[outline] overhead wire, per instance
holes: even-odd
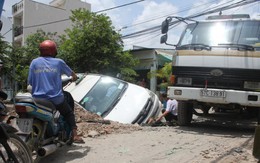
[[[139,37],[140,35],[143,31],[141,31],[137,32],[138,35],[135,34],[137,33],[134,33],[126,35],[121,38],[125,39],[123,38],[128,38],[132,36],[130,35],[134,35],[134,37]],[[159,25],[155,27],[156,29],[157,27],[159,31],[161,26]],[[228,3],[232,2],[233,1],[235,0],[232,0],[227,2],[224,4]],[[210,9],[207,9],[202,12],[205,12],[209,10]],[[220,5],[216,6],[219,7]],[[151,30],[154,30],[154,27],[153,29]],[[222,3],[221,6],[222,5],[223,5]],[[216,8],[215,6],[214,8]],[[177,20],[176,22],[178,22]],[[144,32],[145,30],[146,30],[145,28]],[[145,34],[146,33],[144,33],[144,34]]]
[[[122,36],[122,39],[126,39],[131,38],[138,37],[156,32],[160,30],[160,25],[156,26],[142,30],[128,34]],[[193,18],[205,15],[206,14],[214,12],[218,12],[216,10],[217,10],[220,8],[216,8],[216,6],[212,8],[214,9],[216,9],[212,11],[208,11],[213,9],[211,8],[207,9],[204,11],[194,15],[193,17],[192,15],[185,18]],[[136,3],[138,3],[143,1],[145,0],[140,0],[138,1],[137,1],[122,5],[110,8],[103,10],[98,11],[95,13],[102,12],[118,8],[122,7]],[[44,23],[36,25],[24,27],[22,28],[28,28],[40,26],[46,25],[54,23],[56,23],[68,20],[70,19],[61,19],[63,20],[53,21],[55,22]],[[252,3],[258,1],[258,0],[250,0],[245,4]],[[140,24],[141,24],[155,20],[157,19],[155,17],[154,19],[139,23]],[[226,4],[235,0],[232,0],[225,3],[218,5],[220,6],[224,4]],[[225,6],[221,8],[223,9],[221,10],[226,10],[229,8],[224,8],[229,6]],[[179,13],[184,12],[188,10],[186,9],[183,10],[176,13]],[[131,26],[127,26],[129,27],[124,26],[122,29],[130,28]],[[239,3],[244,2],[247,0],[243,0],[238,2],[235,4]],[[5,34],[11,31],[12,29],[5,33]],[[158,19],[162,18],[162,16],[157,18]],[[134,24],[133,26],[135,26],[139,24]],[[230,5],[232,9],[232,6],[233,4]],[[197,6],[201,6],[203,5],[199,5]],[[164,17],[166,16],[168,15],[164,15]],[[216,0],[214,0],[215,3]],[[211,2],[213,2],[212,0]]]
[[[126,44],[123,45],[127,46],[132,45],[134,41],[135,44],[142,43],[148,40],[152,40],[150,39],[155,38],[161,35],[161,32],[159,31],[155,31],[157,32],[153,33],[152,32],[153,36],[148,36],[144,38],[142,38],[138,41],[136,41],[136,39],[131,42],[129,42]],[[176,25],[175,25],[169,28],[171,29],[178,25],[177,23]]]
[[[147,34],[144,34],[136,35],[135,39],[129,42],[129,41],[125,44],[123,45],[127,46],[131,44],[133,43],[131,42],[135,42],[136,44],[150,40],[153,38],[157,37],[161,34],[159,30],[158,30],[151,32],[151,31],[148,33],[146,33],[153,36],[141,37],[139,37]],[[182,9],[181,11],[173,13],[169,13],[160,17],[155,18],[151,20],[145,21],[144,23],[155,20],[159,19],[163,17],[165,17],[172,14],[175,14],[187,11],[193,9],[197,7],[201,7],[207,5],[211,5],[218,0],[214,0],[207,3],[203,3],[202,5],[190,6],[187,7]],[[130,40],[132,38],[125,38],[125,40]],[[138,24],[135,25],[143,24],[143,22],[142,22]],[[126,28],[126,26],[123,27]],[[134,24],[133,26],[135,26]],[[128,27],[130,27],[129,25]],[[170,28],[171,30],[171,27]]]
[[[124,35],[123,37],[122,35],[122,39],[124,39],[132,37],[138,37],[142,35],[139,35],[143,33],[144,34],[148,32],[146,31],[150,31],[151,29],[151,31],[155,29],[160,30],[161,25],[157,25],[157,26],[150,28],[139,31]],[[231,0],[233,1],[235,0]],[[208,10],[207,8],[206,10]]]
[[[121,5],[106,9],[94,12],[94,13],[98,13],[111,10],[123,7],[137,3],[139,3],[144,1],[146,0],[139,0],[137,1],[133,1],[135,2],[128,3]],[[52,24],[61,22],[70,20],[70,18],[65,18],[67,19],[63,19],[55,21],[44,23],[30,26],[26,26],[22,28],[24,29],[31,28],[41,26]],[[12,29],[7,32],[7,33],[11,31],[13,28]]]
[[[167,16],[176,14],[183,13],[183,12],[191,10],[193,8],[195,8],[207,5],[208,4],[213,4],[211,3],[219,1],[217,0],[213,0],[211,1],[210,2],[201,4],[202,5],[192,6],[193,5],[186,7],[188,8],[184,8],[180,11],[172,13],[168,13],[163,15],[159,15],[156,17],[152,17],[154,18],[145,21],[134,23],[136,24],[128,25],[123,25],[123,28],[120,29],[128,29],[132,27],[140,25],[146,23],[156,20],[158,20],[158,19],[167,17]]]
[[[230,6],[224,6],[222,9],[224,10],[222,11],[233,8],[234,7],[238,7],[240,8],[241,6],[255,2],[256,2],[258,1],[253,1],[247,2],[244,4],[238,5],[239,3],[244,2],[246,1],[239,1],[241,2],[231,4]],[[135,44],[140,43],[138,40],[136,43],[137,38],[136,37],[138,37],[146,35],[146,33],[145,33],[142,35],[139,31],[139,34],[134,36],[134,37],[129,37],[124,39],[135,38],[134,41],[135,39]],[[149,39],[145,40],[142,39],[142,43],[148,41],[152,40],[151,39],[150,37]],[[129,43],[126,45],[129,46]],[[198,14],[202,16],[204,15]],[[213,10],[213,11],[217,12],[214,10]],[[170,29],[172,28],[170,27],[169,27]],[[152,34],[152,33],[153,32],[149,33]],[[153,36],[156,37],[158,36]],[[231,2],[230,0],[229,2]],[[222,3],[221,5],[223,5]],[[219,9],[218,7],[217,9]],[[159,28],[158,30],[160,30]]]
[[[196,14],[194,14],[184,18],[185,19],[189,19],[198,17],[209,14],[215,13],[221,11],[223,11],[240,6],[245,5],[259,1],[260,0],[241,0],[243,1],[236,2],[229,5],[228,5],[221,7],[217,7],[219,8],[214,7],[213,9],[207,9],[204,11],[200,12]],[[142,30],[129,34],[122,36],[122,39],[132,38],[137,37],[139,37],[146,34],[150,32],[154,32],[156,29],[159,30],[160,30],[161,25],[159,25],[146,29]],[[179,20],[172,22],[171,21],[170,26],[180,21],[177,21]],[[231,2],[230,0],[229,2]],[[222,3],[221,5],[223,5]]]
[[[140,0],[138,1],[134,1],[136,2],[129,3],[122,5],[110,8],[102,10],[96,12],[94,13],[98,13],[110,10],[118,8],[123,7],[137,3],[144,1],[146,0]]]

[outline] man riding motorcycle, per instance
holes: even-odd
[[[37,99],[43,99],[51,101],[73,130],[72,136],[75,143],[81,143],[85,141],[77,135],[77,128],[75,120],[75,116],[73,111],[68,104],[64,98],[64,96],[62,88],[62,84],[61,75],[65,74],[68,76],[72,76],[73,81],[77,80],[77,76],[71,69],[62,59],[56,58],[57,52],[57,48],[55,42],[48,40],[44,40],[39,46],[40,56],[32,61],[30,65],[28,80],[28,84],[32,86],[32,96]]]

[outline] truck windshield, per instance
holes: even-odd
[[[178,42],[178,47],[187,48],[187,45],[199,45],[199,44],[211,46],[226,47],[230,45],[233,47],[241,47],[242,45],[245,47],[252,47],[258,49],[260,48],[260,21],[252,20],[248,20],[244,21],[240,20],[241,21],[230,21],[208,22],[204,22],[189,24],[186,29],[183,33],[181,37],[179,44]]]

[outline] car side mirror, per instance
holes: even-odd
[[[117,73],[116,78],[121,79],[122,78],[122,74],[121,73]]]

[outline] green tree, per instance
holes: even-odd
[[[38,47],[39,49],[39,44],[45,40],[49,40],[48,39],[56,41],[54,42],[59,42],[59,36],[58,38],[56,31],[55,33],[47,32],[44,31],[40,29],[35,33],[30,35],[26,38],[24,49],[25,47],[25,55],[27,59],[25,64],[30,64],[30,63],[34,58],[38,57],[40,53],[39,52]]]
[[[153,71],[148,73],[148,78],[155,77],[162,79],[167,79],[167,82],[169,82],[172,71],[172,64],[170,61],[169,63],[165,63],[163,67],[162,68],[157,70],[158,71]]]
[[[9,51],[7,50],[11,48],[9,44],[7,44],[9,43],[3,40],[4,37],[0,35],[0,60],[4,60],[6,56],[6,53]]]
[[[131,54],[128,51],[124,52],[123,49],[123,43],[121,39],[121,35],[117,32],[115,30],[110,19],[106,15],[100,14],[92,13],[87,10],[83,9],[78,9],[73,11],[72,10],[72,15],[70,18],[73,24],[72,28],[65,31],[67,35],[63,35],[61,39],[60,56],[62,58],[72,67],[74,71],[79,72],[88,72],[115,75],[118,73],[121,73],[125,80],[131,80],[131,76],[135,76],[136,72],[132,68],[137,64],[137,60],[133,58]]]
[[[10,52],[12,47],[8,44],[9,43],[3,40],[3,36],[0,35],[0,59],[2,62],[3,64],[4,62],[3,66],[0,72],[2,73],[0,74],[5,74],[3,73],[8,72],[7,67],[8,67],[7,64],[4,64],[7,63],[9,60],[8,55]]]
[[[20,78],[24,72],[22,71],[24,71],[26,67],[22,66],[21,66],[23,62],[22,62],[24,58],[23,57],[23,48],[17,48],[12,46],[6,42],[5,42],[1,39],[3,39],[1,36],[0,43],[1,49],[1,53],[0,58],[3,63],[3,67],[1,71],[1,74],[5,74],[5,78],[6,77],[11,81],[12,85],[12,86],[15,90],[15,82],[19,83],[21,83],[19,82],[24,80]],[[20,73],[17,73],[18,72]]]

